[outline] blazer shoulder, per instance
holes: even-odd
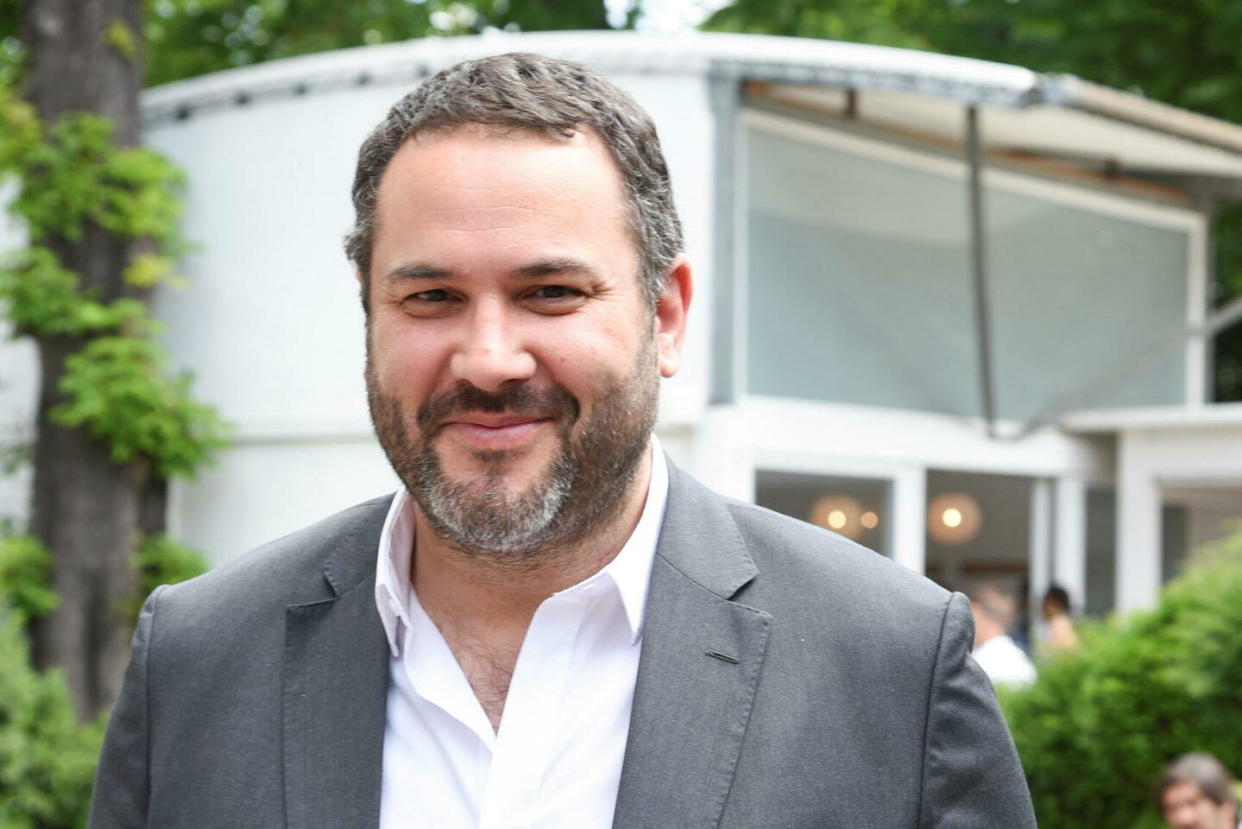
[[[392,497],[387,495],[358,504],[234,558],[193,579],[165,588],[158,597],[159,607],[193,611],[194,615],[237,612],[243,608],[309,603],[339,596],[362,583],[373,574],[380,534]]]
[[[837,632],[873,643],[904,641],[923,650],[934,647],[950,605],[951,593],[934,582],[880,554],[832,532],[752,504],[727,499],[727,509],[742,540],[758,569],[755,578],[737,595],[737,600],[771,612],[775,618],[808,622],[829,614]]]

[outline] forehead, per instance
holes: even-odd
[[[1206,795],[1196,783],[1189,781],[1179,781],[1168,786],[1163,793],[1162,801],[1166,808],[1176,805],[1195,802],[1201,799],[1206,799]]]
[[[377,205],[381,210],[386,202],[432,192],[440,205],[447,194],[465,206],[497,197],[547,199],[550,195],[583,202],[588,195],[595,210],[603,203],[624,211],[624,185],[619,169],[605,143],[594,130],[582,129],[565,136],[542,131],[471,124],[452,128],[426,131],[409,138],[397,151],[381,178]]]
[[[525,130],[503,130],[473,125],[465,127],[420,133],[399,148],[381,179],[376,207],[372,273],[385,273],[413,262],[453,272],[488,273],[519,270],[540,262],[573,259],[596,272],[638,273],[639,255],[628,218],[621,174],[602,140],[590,130],[563,136]]]

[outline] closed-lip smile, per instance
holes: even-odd
[[[544,426],[553,422],[551,418],[534,414],[469,412],[450,416],[442,427],[446,435],[476,450],[500,451],[523,448],[542,431]]]
[[[536,415],[516,413],[499,413],[491,414],[483,412],[472,412],[450,417],[444,425],[462,425],[493,429],[498,429],[547,420],[548,418]]]

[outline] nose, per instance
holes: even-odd
[[[536,361],[527,346],[511,311],[506,308],[503,301],[487,299],[478,301],[466,316],[459,344],[452,358],[451,369],[457,380],[465,380],[482,390],[495,393],[505,382],[530,379],[536,371]]]

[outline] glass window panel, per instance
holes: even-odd
[[[1072,409],[1171,404],[1184,402],[1187,233],[995,188],[987,193],[987,218],[997,411],[1002,418],[1026,419],[1039,414],[1058,401],[1067,401]]]
[[[965,183],[963,178],[871,158],[752,127],[749,136],[748,298],[749,306],[748,387],[751,393],[972,415],[981,415]],[[1171,404],[1184,401],[1184,340],[1188,233],[996,187],[986,193],[996,404],[1000,417],[1025,420],[1062,404],[1075,408]]]
[[[750,329],[748,384],[752,393],[958,413],[976,413],[978,406],[971,307],[963,302],[969,281],[965,239],[965,195],[961,183],[755,130],[750,135],[749,299]]]

